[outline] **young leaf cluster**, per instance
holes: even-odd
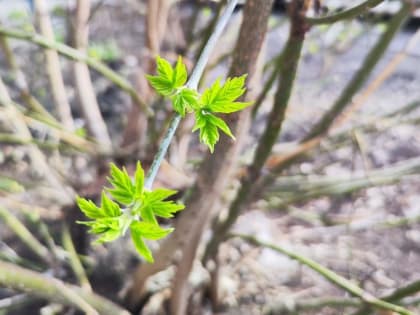
[[[171,228],[162,228],[159,224],[156,217],[170,218],[177,212],[184,209],[184,205],[175,203],[167,199],[177,192],[173,190],[165,189],[148,190],[144,188],[144,170],[138,161],[135,173],[134,178],[130,178],[125,168],[120,169],[112,163],[108,180],[111,185],[111,187],[102,192],[101,203],[98,207],[93,201],[78,197],[77,202],[80,209],[90,221],[78,222],[89,227],[91,233],[99,236],[95,242],[98,243],[110,242],[124,235],[129,229],[134,244],[138,252],[142,256],[149,262],[153,262],[153,257],[151,252],[144,240],[157,240],[163,238],[174,230]]]
[[[192,131],[199,130],[199,135],[200,141],[208,146],[213,153],[215,144],[219,141],[219,129],[234,140],[235,138],[226,122],[216,114],[227,114],[239,111],[252,104],[247,102],[239,102],[235,101],[245,92],[245,83],[246,75],[227,79],[225,83],[221,84],[220,79],[216,80],[209,88],[205,89],[201,95],[196,91],[184,85],[187,80],[187,72],[185,64],[184,65],[180,56],[174,67],[166,60],[158,56],[156,60],[157,66],[157,76],[148,75],[147,78],[152,86],[158,93],[171,99],[175,111],[183,117],[188,113],[194,113],[195,119],[195,124]]]

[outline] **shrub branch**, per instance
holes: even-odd
[[[318,273],[330,282],[350,293],[354,296],[359,298],[367,304],[379,309],[389,310],[402,315],[414,315],[408,309],[385,301],[375,297],[352,282],[342,277],[331,270],[306,257],[295,253],[278,246],[259,240],[251,235],[239,234],[232,234],[231,237],[238,237],[253,245],[268,248],[285,255],[292,259],[293,259],[306,266]]]
[[[307,17],[306,22],[312,25],[329,24],[344,20],[353,18],[358,16],[364,13],[368,10],[375,7],[385,0],[367,0],[358,5],[351,8],[338,13],[327,16],[321,17]]]

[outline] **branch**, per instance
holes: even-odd
[[[35,169],[44,173],[42,173],[45,178],[52,186],[57,188],[57,194],[62,193],[61,197],[63,201],[68,202],[73,198],[71,196],[72,192],[66,187],[65,187],[54,170],[50,168],[42,152],[34,145],[30,144],[27,148]],[[32,136],[20,112],[15,107],[5,85],[0,76],[0,104],[5,110],[2,116],[7,117],[8,122],[16,134],[26,139],[31,139]]]
[[[41,148],[48,149],[52,150],[57,149],[60,147],[59,143],[52,142],[46,141],[40,141],[36,139],[32,138],[32,139],[25,138],[17,135],[6,133],[0,133],[0,143],[14,144],[17,145],[35,144],[37,146]]]
[[[332,15],[323,17],[306,17],[306,22],[311,25],[330,24],[339,21],[347,19],[351,19],[366,12],[368,10],[375,7],[385,0],[367,0],[354,7]]]
[[[353,77],[334,104],[312,128],[303,140],[305,142],[323,134],[327,132],[336,119],[351,102],[352,98],[363,85],[385,52],[397,32],[404,23],[410,12],[412,6],[408,3],[402,1],[402,7],[389,23],[386,31],[383,33],[378,41],[365,58],[360,68]]]
[[[112,302],[98,295],[92,293],[86,292],[81,288],[65,283],[58,279],[49,277],[33,271],[8,263],[0,261],[0,285],[19,291],[28,292],[36,296],[52,301],[77,308],[90,315],[96,314],[107,315],[130,315],[130,313]]]
[[[396,53],[383,69],[372,81],[364,90],[364,91],[355,97],[351,105],[336,122],[331,128],[335,128],[338,126],[343,125],[345,121],[351,117],[351,113],[356,112],[366,101],[383,83],[386,80],[394,73],[396,69],[405,59],[413,48],[416,47],[417,43],[420,39],[420,30],[417,30],[412,36],[402,51]]]
[[[196,90],[204,69],[208,62],[211,53],[223,31],[238,1],[239,0],[230,0],[224,12],[217,21],[217,23],[213,32],[206,44],[200,56],[188,81],[186,87]],[[165,135],[160,145],[157,153],[149,170],[145,183],[145,187],[150,189],[152,186],[155,178],[165,155],[181,119],[181,115],[176,114],[172,119]]]
[[[4,54],[12,77],[15,85],[19,91],[20,96],[30,109],[34,110],[40,113],[48,119],[57,123],[60,124],[40,103],[33,95],[31,95],[27,81],[23,73],[18,64],[9,43],[7,36],[0,36],[0,44]]]
[[[420,279],[402,287],[397,289],[392,293],[386,296],[382,297],[382,300],[390,302],[393,302],[398,301],[407,296],[412,295],[420,291]],[[363,315],[367,314],[370,310],[366,305],[352,315]]]
[[[339,195],[352,192],[370,187],[386,185],[392,184],[401,180],[405,176],[420,174],[420,158],[413,158],[385,168],[371,171],[365,174],[346,179],[337,177],[329,176],[310,177],[302,176],[281,176],[268,191],[269,194],[275,191],[275,195],[282,200],[274,206],[281,207],[299,201],[303,201],[324,196]]]
[[[276,65],[272,71],[269,77],[265,83],[263,88],[257,97],[254,104],[253,103],[252,112],[252,117],[254,120],[257,114],[257,113],[261,106],[263,102],[266,98],[268,93],[271,89],[279,75],[279,71],[281,67],[282,61],[283,63],[282,54],[277,58],[276,63]]]
[[[101,62],[86,55],[86,54],[79,51],[64,44],[55,41],[49,40],[41,35],[36,33],[23,31],[16,29],[6,28],[0,25],[0,34],[9,37],[31,42],[44,48],[56,50],[60,54],[69,59],[85,63],[90,67],[98,72],[107,78],[117,86],[129,94],[133,99],[149,116],[153,114],[150,108],[145,103],[137,93],[134,87],[124,78]]]
[[[404,315],[415,315],[405,308],[385,301],[377,298],[348,280],[342,277],[331,270],[321,265],[309,258],[300,255],[275,245],[259,240],[253,236],[241,234],[231,234],[230,237],[238,237],[253,245],[268,248],[285,255],[292,259],[296,260],[300,263],[308,267],[316,272],[332,283],[348,292],[354,296],[359,298],[367,304],[379,309],[389,310]]]
[[[17,235],[19,239],[45,263],[50,264],[52,263],[52,258],[47,248],[36,239],[32,234],[11,212],[4,208],[0,207],[0,219],[3,220],[6,225]]]
[[[212,238],[207,246],[203,260],[205,262],[209,259],[216,256],[219,244],[222,242],[230,228],[236,220],[243,208],[247,203],[253,184],[260,176],[261,171],[280,133],[286,110],[292,90],[306,30],[302,20],[303,13],[300,5],[304,6],[302,1],[296,1],[292,3],[291,15],[292,23],[288,40],[282,54],[282,58],[277,61],[280,62],[278,72],[280,77],[274,103],[273,108],[268,118],[263,134],[259,140],[252,164],[247,169],[247,175],[242,178],[240,188],[231,204],[227,219],[214,228]]]
[[[36,301],[37,301],[37,299],[28,295],[24,293],[22,294],[18,294],[13,296],[7,297],[0,299],[0,310],[2,311],[11,312],[12,310],[26,306]]]
[[[74,131],[74,124],[71,112],[70,104],[69,104],[65,87],[58,54],[55,50],[47,49],[45,52],[46,63],[45,63],[48,76],[54,101],[57,108],[57,112],[63,125],[70,131]],[[47,1],[43,0],[35,0],[34,2],[39,26],[41,34],[49,40],[54,40],[54,32],[50,18],[48,14]]]
[[[340,308],[359,307],[364,303],[357,298],[330,296],[332,297],[313,298],[309,298],[302,300],[287,300],[280,301],[268,307],[263,313],[265,315],[293,315],[297,314],[301,312],[310,311],[315,311],[321,309],[325,307],[334,308]],[[406,306],[416,305],[420,304],[420,299],[416,298],[411,298],[400,301],[400,304]],[[358,315],[364,315],[368,314],[364,312]],[[382,300],[386,300],[383,297]]]
[[[64,249],[67,251],[69,259],[70,265],[80,284],[82,289],[88,292],[92,292],[92,289],[84,268],[75,249],[74,244],[68,228],[65,224],[62,229],[62,241]]]
[[[189,293],[191,292],[188,280],[195,261],[202,236],[210,220],[214,216],[222,195],[232,177],[249,127],[250,108],[239,113],[229,116],[229,123],[237,136],[237,141],[232,144],[231,140],[226,137],[222,137],[215,154],[208,153],[201,164],[197,176],[197,180],[190,197],[186,203],[189,210],[180,216],[175,232],[170,241],[164,243],[161,251],[166,255],[164,246],[169,246],[170,242],[178,244],[174,247],[182,252],[182,259],[178,262],[172,289],[174,293],[171,298],[171,310],[173,314],[186,314]],[[270,14],[272,10],[273,1],[248,0],[244,6],[240,30],[233,53],[232,62],[229,72],[230,76],[235,76],[247,73],[247,87],[251,86],[255,83],[261,69],[257,65],[259,60],[262,55],[261,51],[267,31]],[[212,306],[218,308],[217,280],[211,283],[216,284],[211,288]],[[241,97],[240,101],[246,101],[252,99],[252,92],[248,90],[246,94]]]
[[[87,124],[88,129],[97,141],[108,151],[112,151],[112,143],[104,120],[100,111],[90,74],[87,64],[82,62],[75,62],[73,65],[73,70],[77,94],[82,112]],[[90,1],[78,0],[76,6],[76,10],[75,21],[73,31],[73,47],[83,53],[86,53],[88,42],[88,33],[89,27],[88,22],[90,11]]]

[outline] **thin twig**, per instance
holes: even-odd
[[[239,0],[230,0],[224,12],[218,20],[214,30],[204,48],[186,85],[188,88],[197,89],[198,84],[209,59],[210,55],[223,31],[238,1]],[[151,188],[160,166],[170,144],[181,119],[181,115],[176,114],[172,119],[169,127],[161,143],[150,168],[145,183],[145,187],[149,189]]]
[[[359,298],[366,303],[376,308],[393,311],[402,315],[415,315],[406,308],[385,301],[377,298],[347,279],[342,277],[331,270],[323,266],[309,258],[295,253],[278,246],[259,240],[253,236],[242,234],[231,234],[230,237],[238,237],[253,245],[268,248],[285,255],[308,267],[318,273],[330,282],[343,289],[354,296]]]
[[[84,53],[59,42],[49,40],[41,35],[33,32],[27,32],[20,30],[7,28],[0,26],[0,34],[9,37],[31,42],[45,48],[55,50],[62,55],[72,60],[86,63],[90,67],[98,72],[107,78],[117,86],[129,94],[138,105],[149,115],[153,114],[152,110],[150,109],[137,93],[135,89],[127,80],[98,60],[90,57]]]
[[[27,292],[45,299],[51,301],[57,302],[66,305],[75,307],[90,315],[130,315],[130,313],[112,302],[98,295],[92,293],[86,292],[81,288],[65,283],[58,279],[49,277],[33,271],[8,263],[0,261],[0,285],[19,291]]]
[[[366,80],[385,52],[392,40],[406,20],[411,10],[412,5],[406,2],[402,2],[402,7],[389,23],[387,29],[381,36],[364,60],[361,66],[334,104],[311,129],[305,137],[302,142],[305,142],[311,139],[322,135],[328,131],[336,119],[351,102],[352,98],[363,85]]]
[[[323,17],[307,17],[306,20],[310,25],[330,24],[342,20],[351,19],[364,13],[368,10],[375,7],[385,0],[367,0],[356,6],[338,13],[331,15]]]
[[[213,235],[207,246],[203,260],[205,262],[217,255],[218,247],[237,218],[249,199],[249,195],[254,182],[260,177],[261,171],[279,135],[284,119],[286,110],[293,87],[306,30],[302,20],[305,11],[305,7],[302,1],[296,1],[292,3],[291,11],[291,26],[288,40],[282,54],[283,57],[278,60],[280,62],[278,71],[280,78],[275,96],[275,100],[263,133],[260,139],[251,165],[247,168],[246,175],[241,180],[241,185],[234,199],[229,208],[228,218],[214,228]]]
[[[352,113],[357,111],[377,89],[394,73],[397,68],[406,58],[411,49],[415,47],[417,43],[420,39],[420,30],[418,30],[410,39],[404,49],[393,56],[393,58],[388,62],[386,66],[375,78],[360,95],[357,95],[354,100],[352,105],[340,116],[331,128],[341,125],[348,120]]]
[[[64,249],[68,252],[69,259],[70,261],[70,265],[80,284],[82,288],[88,292],[92,292],[92,289],[84,268],[80,260],[73,243],[68,227],[65,224],[62,229],[62,240]]]
[[[266,98],[268,93],[271,89],[275,82],[278,77],[278,74],[281,67],[282,62],[281,58],[282,54],[280,54],[280,55],[276,61],[276,65],[272,71],[269,77],[265,83],[263,88],[256,99],[255,103],[253,104],[252,111],[252,117],[254,120],[257,114],[257,113],[261,106],[263,102]]]
[[[36,170],[42,173],[51,186],[56,187],[57,191],[57,195],[61,193],[61,197],[64,202],[70,202],[73,198],[72,196],[73,192],[71,188],[65,187],[59,178],[57,173],[51,168],[49,166],[42,152],[33,144],[29,144],[28,147],[29,154]],[[0,76],[0,104],[5,110],[5,114],[1,117],[7,117],[10,124],[16,134],[26,139],[31,139],[32,137],[31,133],[23,118],[21,113],[16,108]]]
[[[275,207],[282,207],[289,204],[300,201],[305,201],[309,199],[318,198],[322,196],[329,196],[340,195],[357,191],[365,188],[393,184],[401,180],[406,176],[413,176],[420,173],[420,158],[412,158],[388,167],[381,169],[373,170],[363,175],[355,176],[351,178],[345,178],[334,176],[321,176],[317,177],[295,176],[282,176],[270,187],[266,194],[270,195],[274,192],[275,196],[280,198],[280,201],[274,204]]]
[[[395,290],[395,291],[388,295],[381,298],[382,300],[390,302],[394,302],[398,301],[407,296],[412,295],[420,291],[420,280],[415,281]],[[353,314],[351,315],[364,315],[368,313],[369,311],[369,307],[365,306],[360,309]]]
[[[333,308],[350,308],[359,307],[364,303],[357,298],[330,296],[332,297],[308,298],[300,300],[292,300],[284,299],[267,307],[262,314],[267,315],[295,315],[299,312],[306,312],[304,311],[312,312],[326,307]],[[407,306],[417,305],[420,304],[420,298],[408,298],[398,302],[402,305]],[[366,313],[362,313],[359,315],[366,315]],[[383,297],[382,300],[386,300]]]
[[[9,297],[3,298],[0,301],[0,310],[5,310],[10,312],[12,309],[22,307],[27,305],[37,300],[37,299],[24,293],[20,294],[17,294]]]
[[[66,90],[60,64],[58,53],[51,49],[45,49],[45,56],[46,57],[45,64],[51,88],[52,95],[54,99],[55,105],[57,108],[57,112],[63,125],[69,130],[74,130],[74,123],[72,118],[70,105],[68,101]],[[54,33],[51,20],[48,13],[47,2],[46,0],[36,0],[34,1],[40,32],[47,40],[54,40]]]
[[[76,88],[80,106],[87,125],[88,129],[96,140],[108,151],[112,151],[112,142],[104,120],[100,111],[96,96],[96,95],[87,64],[83,62],[75,62],[73,65],[73,70]],[[89,30],[88,20],[90,11],[90,1],[78,0],[76,4],[76,8],[75,21],[73,31],[73,44],[76,49],[83,53],[86,53],[88,44]]]
[[[35,238],[32,234],[18,218],[14,216],[11,212],[4,208],[0,207],[0,219],[4,221],[7,226],[18,236],[27,247],[31,250],[44,262],[51,265],[52,259],[48,249]]]

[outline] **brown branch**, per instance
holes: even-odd
[[[213,230],[213,235],[206,249],[204,257],[204,262],[216,256],[218,251],[219,244],[223,241],[232,225],[236,220],[242,210],[247,204],[253,184],[259,178],[262,169],[271,152],[273,146],[277,140],[280,133],[286,110],[292,90],[302,47],[306,31],[305,25],[303,18],[306,11],[306,2],[298,0],[293,2],[290,9],[291,23],[289,38],[284,49],[282,61],[279,72],[280,77],[273,107],[265,127],[263,134],[259,140],[253,162],[247,169],[246,174],[241,180],[241,184],[239,190],[230,206],[227,219],[216,226]]]
[[[271,157],[268,161],[268,166],[271,170],[270,174],[263,176],[254,186],[252,196],[259,196],[262,191],[273,182],[277,175],[299,159],[303,157],[305,153],[312,149],[317,147],[325,137],[327,132],[331,129],[337,128],[342,123],[339,118],[363,83],[368,77],[394,36],[406,19],[411,9],[410,3],[404,3],[398,14],[389,22],[388,28],[368,54],[359,70],[354,76],[330,110],[328,110],[320,120],[296,148],[290,152],[277,156]],[[398,63],[401,57],[396,56],[396,61],[391,61],[390,68],[384,71],[392,70],[394,63]],[[363,102],[371,92],[367,90],[361,97],[360,102]],[[383,78],[376,78],[373,84],[375,85],[380,84]],[[413,42],[417,41],[417,36],[412,38]],[[412,44],[409,44],[406,49],[411,48]],[[355,102],[359,103],[357,98]]]
[[[51,90],[60,120],[68,130],[74,130],[74,124],[71,112],[70,105],[68,101],[59,59],[58,53],[50,49],[45,50],[46,65],[46,69],[51,86]],[[34,2],[39,26],[41,34],[49,40],[54,40],[54,33],[51,21],[48,12],[47,2],[44,0],[35,0]]]
[[[19,291],[27,292],[31,294],[45,299],[51,301],[74,307],[83,311],[91,315],[130,315],[130,313],[112,302],[98,295],[92,293],[86,292],[81,288],[65,283],[58,279],[49,277],[33,271],[8,263],[0,261],[0,285],[12,289]]]
[[[95,92],[87,65],[81,62],[75,62],[73,66],[76,89],[78,94],[80,106],[87,123],[87,126],[96,140],[110,152],[112,149],[112,143],[107,128],[100,111]],[[78,0],[76,9],[75,24],[73,32],[74,36],[74,47],[81,52],[85,52],[88,44],[88,22],[90,11],[90,1],[82,0]]]
[[[175,231],[170,238],[165,239],[155,257],[155,264],[142,264],[134,275],[134,283],[127,296],[130,306],[135,307],[144,293],[143,284],[149,276],[169,266],[172,262],[176,251],[183,252],[184,265],[179,265],[174,293],[180,288],[177,296],[173,298],[172,307],[179,310],[185,307],[185,278],[188,276],[198,243],[205,227],[211,217],[223,190],[235,166],[243,139],[248,129],[249,110],[239,114],[229,115],[229,124],[237,137],[237,141],[234,143],[226,137],[221,137],[214,154],[207,155],[198,172],[198,180],[190,199],[187,203],[188,213],[182,214],[178,220]],[[244,19],[235,51],[230,72],[231,77],[249,73],[248,78],[251,82],[255,72],[255,64],[266,33],[268,17],[271,11],[271,1],[266,1],[262,3],[257,0],[251,0],[247,2],[244,14],[248,17]]]

